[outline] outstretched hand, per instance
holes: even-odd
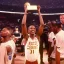
[[[37,7],[38,12],[40,12],[40,8],[41,8],[39,4]]]

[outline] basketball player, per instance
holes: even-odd
[[[22,28],[22,32],[23,36],[24,37],[26,41],[25,48],[25,55],[26,63],[24,64],[38,64],[38,60],[39,52],[39,43],[40,37],[43,31],[44,23],[41,15],[40,14],[40,6],[37,7],[39,18],[40,22],[40,26],[39,26],[37,34],[36,31],[36,29],[34,25],[30,25],[28,28],[28,32],[27,29],[26,25],[27,11],[27,6],[25,6],[25,13],[22,20],[22,26],[21,24]],[[35,36],[35,32],[36,34]],[[28,34],[29,34],[29,35],[28,36]]]

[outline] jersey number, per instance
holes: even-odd
[[[34,54],[34,50],[30,50],[30,54]]]

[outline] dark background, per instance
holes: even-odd
[[[40,5],[41,7],[41,13],[63,13],[64,11],[64,0],[0,0],[0,11],[6,11],[17,12],[24,12],[24,3],[26,2],[30,2],[31,5]],[[20,29],[21,31],[20,25],[21,27],[21,23],[23,16],[23,14],[16,14],[2,13],[0,12],[0,28],[2,28],[6,26],[12,26],[10,27],[15,28],[15,26],[18,26]],[[29,15],[28,13],[27,22],[27,26],[31,24],[34,24],[37,28],[39,24],[39,20],[38,15]],[[44,20],[45,23],[49,21],[50,20],[54,20],[59,19],[59,15],[45,15],[43,16],[42,16]]]
[[[51,13],[52,11],[52,13],[59,12],[64,12],[64,0],[0,0],[0,10],[1,10],[5,11],[3,10],[10,11],[23,12],[24,11],[23,7],[25,2],[29,2],[33,5],[40,5],[41,7],[41,12],[47,13]]]

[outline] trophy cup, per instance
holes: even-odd
[[[25,3],[25,4],[27,7],[28,13],[32,13],[37,11],[37,5],[32,5],[28,2]]]

